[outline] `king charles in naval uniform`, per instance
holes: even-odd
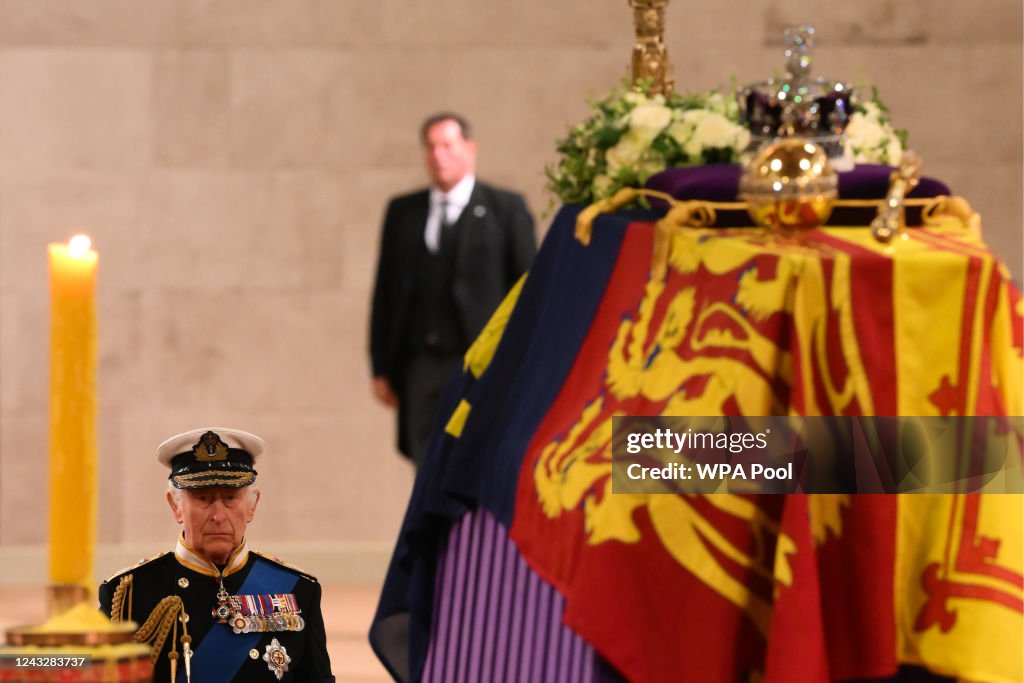
[[[333,682],[321,609],[321,585],[310,575],[250,549],[245,538],[246,527],[252,520],[261,495],[256,486],[256,462],[264,450],[264,441],[251,434],[234,429],[204,428],[173,436],[158,447],[157,459],[171,470],[167,501],[182,531],[173,552],[164,553],[108,578],[99,588],[100,608],[115,621],[133,620],[141,625],[135,639],[152,644],[156,656],[153,680],[157,683],[299,682],[304,683]]]

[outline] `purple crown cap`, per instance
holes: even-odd
[[[815,30],[813,26],[803,25],[786,29],[784,38],[786,66],[786,78],[761,81],[740,88],[737,95],[742,120],[751,132],[753,148],[766,141],[781,137],[800,136],[814,139],[824,146],[830,157],[841,152],[840,138],[852,113],[853,91],[847,83],[818,77],[810,77]]]

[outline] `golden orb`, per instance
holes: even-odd
[[[746,166],[739,185],[739,198],[747,202],[747,211],[755,223],[787,236],[819,227],[828,220],[838,193],[838,178],[829,163],[826,153],[819,145],[802,138],[786,138],[763,147]]]

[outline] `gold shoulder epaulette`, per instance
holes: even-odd
[[[255,554],[260,557],[292,571],[309,580],[316,583],[317,579],[312,575],[300,568],[286,562],[277,557],[269,555],[263,552],[256,550],[250,550]]]
[[[111,582],[118,577],[136,569],[150,562],[160,558],[167,554],[170,551],[165,551],[139,561],[134,565],[127,566],[115,572],[104,581],[106,583]]]

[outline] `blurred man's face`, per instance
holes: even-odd
[[[460,126],[453,120],[443,120],[428,128],[424,137],[424,149],[426,165],[432,181],[441,191],[448,192],[468,174],[473,172],[476,155],[476,147],[474,142],[463,138]]]
[[[259,494],[254,495],[246,488],[217,487],[213,488],[183,490],[179,506],[168,491],[168,499],[177,522],[183,526],[185,542],[197,552],[216,564],[225,564],[231,552],[242,543],[247,525],[253,518]]]

